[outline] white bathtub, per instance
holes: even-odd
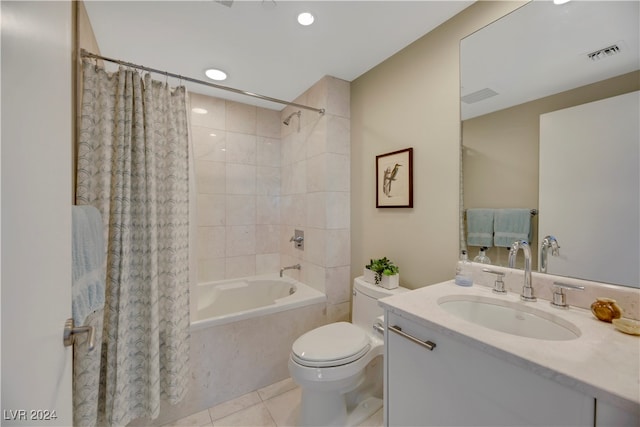
[[[276,275],[257,276],[197,284],[197,310],[191,324],[192,331],[280,312],[327,301],[325,295],[309,286],[288,277],[281,278]]]
[[[279,278],[277,274],[198,284],[194,299],[199,299],[191,324],[190,349],[190,359],[191,371],[187,395],[176,405],[163,405],[160,416],[151,424],[158,426],[193,414],[289,377],[287,363],[292,343],[304,333],[327,323],[325,295],[306,285],[290,278]]]
[[[289,377],[287,363],[292,343],[302,334],[326,323],[326,296],[309,286],[287,277],[279,278],[277,274],[198,284],[195,296],[198,302],[191,321],[190,356],[191,372],[187,396],[179,403],[166,408],[153,425],[158,425],[184,417]]]

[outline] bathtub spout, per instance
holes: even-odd
[[[300,270],[301,269],[301,265],[300,264],[296,264],[296,265],[289,266],[281,268],[280,271],[280,277],[283,277],[283,273],[285,270],[294,269]]]

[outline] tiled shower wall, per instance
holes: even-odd
[[[197,238],[198,280],[202,282],[272,272],[279,268],[279,241],[272,236],[279,234],[279,218],[278,205],[280,162],[280,129],[279,112],[197,94],[190,94],[191,106],[207,110],[206,114],[191,113],[196,172],[198,234]]]
[[[294,271],[291,275],[327,294],[328,304],[327,321],[349,320],[350,304],[350,94],[350,83],[331,77],[325,77],[294,101],[311,106],[325,108],[325,115],[301,109],[300,128],[297,117],[292,118],[289,126],[282,126],[281,165],[281,253],[283,265],[302,264],[301,272]],[[304,251],[296,249],[290,241],[295,229],[301,229],[305,234]],[[299,109],[288,107],[283,110],[282,118]]]
[[[283,266],[301,263],[302,271],[288,270],[288,274],[326,293],[328,298],[328,321],[348,319],[350,295],[350,160],[349,82],[326,76],[298,98],[295,102],[327,109],[324,115],[302,108],[300,118],[293,116],[288,127],[282,124],[283,119],[299,108],[291,107],[276,111],[191,93],[191,106],[206,109],[208,114],[191,113],[196,169],[198,236],[198,282],[277,272]],[[290,240],[296,228],[305,232],[305,250],[295,249]]]

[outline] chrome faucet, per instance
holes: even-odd
[[[280,271],[280,277],[283,277],[283,273],[285,270],[294,269],[300,270],[301,269],[301,265],[300,264],[296,264],[296,265],[289,266],[281,268]]]
[[[520,248],[522,249],[525,257],[524,272],[524,283],[521,295],[521,300],[531,302],[537,300],[533,293],[531,267],[531,250],[529,244],[526,240],[518,240],[513,243],[509,252],[508,264],[509,268],[514,268],[517,254]]]
[[[547,235],[543,240],[541,244],[540,253],[540,260],[539,271],[543,273],[547,273],[547,257],[548,249],[551,248],[551,254],[554,256],[559,256],[559,251],[560,247],[555,236]]]

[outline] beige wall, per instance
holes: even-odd
[[[489,207],[498,208],[517,207],[538,208],[538,163],[539,141],[539,118],[541,114],[610,97],[640,89],[640,72],[637,71],[610,79],[557,94],[482,116],[464,121],[462,129],[463,135],[464,208],[480,208]],[[494,264],[507,266],[508,248],[493,248],[487,253]],[[537,217],[533,225],[532,247],[537,247]],[[537,268],[537,253],[534,253],[533,268]],[[470,248],[471,255],[475,256],[478,248]]]
[[[84,49],[92,53],[101,54],[87,13],[83,2],[81,1],[74,2],[76,10],[75,12],[76,16],[76,26],[77,36],[76,45],[78,49]]]
[[[461,39],[527,2],[482,2],[476,3],[398,53],[352,82],[351,99],[351,135],[352,143],[351,168],[352,196],[351,277],[359,276],[370,258],[387,256],[400,266],[401,285],[411,288],[432,284],[452,278],[459,251],[460,117],[459,92],[459,44]],[[414,208],[375,209],[375,156],[408,147],[414,147]]]
[[[82,87],[80,50],[84,49],[92,53],[100,54],[100,52],[90,21],[83,2],[75,0],[72,4],[73,20],[73,59],[77,65],[73,69],[73,74],[72,78],[74,82],[73,92],[74,104],[74,133],[72,149],[72,170],[73,174],[72,181],[72,191],[73,203],[75,203],[75,189],[76,185],[75,178],[77,147],[77,143],[79,136],[81,108],[81,99]],[[102,65],[101,59],[98,64]]]

